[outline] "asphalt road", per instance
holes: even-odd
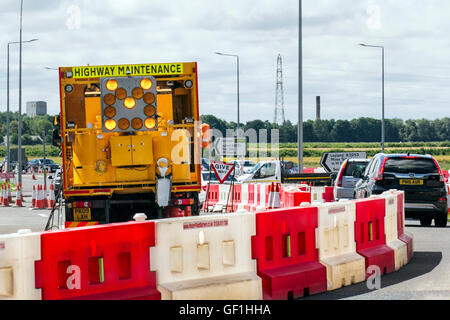
[[[304,300],[337,300],[341,299],[360,300],[405,300],[450,299],[450,228],[421,227],[419,221],[406,220],[406,231],[414,235],[414,256],[409,263],[398,271],[381,277],[381,288],[377,290],[368,289],[366,282],[356,284],[333,291],[302,298]],[[43,231],[47,222],[51,210],[30,210],[32,183],[43,183],[41,176],[38,181],[31,180],[31,177],[24,176],[24,188],[29,193],[29,197],[25,196],[25,208],[0,207],[0,234],[13,233],[20,229],[30,229],[37,232]],[[55,216],[54,225],[57,225],[57,216]],[[62,216],[59,224],[64,224]]]

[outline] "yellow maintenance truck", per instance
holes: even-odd
[[[199,124],[197,63],[161,63],[155,64],[59,67],[61,111],[58,121],[58,134],[54,135],[54,144],[61,146],[63,167],[63,193],[65,201],[66,227],[70,227],[128,221],[137,213],[145,213],[150,219],[191,215],[198,215],[200,207],[198,197],[201,187],[200,153],[201,149],[201,130]]]

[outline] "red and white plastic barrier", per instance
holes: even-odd
[[[288,299],[335,289],[362,281],[368,276],[368,267],[378,266],[382,274],[397,270],[411,259],[413,252],[413,237],[404,231],[404,192],[391,191],[378,196],[362,200],[346,200],[335,203],[302,203],[299,207],[243,213],[176,218],[151,221],[122,223],[38,233],[0,236],[0,299],[182,299],[186,300],[217,299]],[[264,201],[254,202],[266,206],[266,186],[260,194],[264,194]],[[249,188],[245,192],[258,192],[256,185],[254,191]],[[239,201],[251,202],[250,196]],[[284,190],[284,196],[290,191]]]

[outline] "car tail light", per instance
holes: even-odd
[[[438,171],[440,178],[440,182],[445,182],[445,178],[443,173],[437,161],[433,158],[433,160],[435,164],[438,169]]]
[[[337,185],[338,187],[342,187],[342,181],[343,175],[347,165],[348,161],[349,160],[345,160],[343,164],[339,173],[339,175],[337,179]]]
[[[439,197],[439,202],[447,202],[447,198],[445,197],[441,197],[440,199]]]
[[[378,173],[375,177],[374,179],[375,181],[379,181],[383,180],[384,171],[385,165],[388,159],[389,158],[385,158],[383,161],[383,162]]]

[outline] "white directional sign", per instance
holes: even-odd
[[[330,173],[337,172],[339,171],[340,167],[345,160],[348,159],[364,159],[368,158],[366,152],[340,152],[338,153],[324,153],[323,155],[320,163],[325,170]]]
[[[212,168],[216,175],[221,185],[222,185],[234,170],[235,166],[234,164],[221,163],[217,162],[212,162],[211,164]]]

